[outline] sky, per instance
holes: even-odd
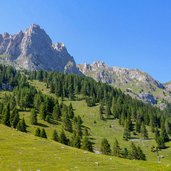
[[[169,0],[162,1],[162,0],[89,0],[31,0],[0,0],[0,33],[8,32],[8,33],[13,34],[25,29],[33,23],[38,24],[48,33],[53,42],[63,42],[66,46],[69,52],[74,58],[77,63],[91,63],[96,60],[100,60],[111,66],[116,66],[128,68],[137,68],[148,73],[161,82],[166,82],[171,80],[171,1]]]

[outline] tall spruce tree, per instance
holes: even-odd
[[[59,120],[61,116],[61,111],[60,110],[59,103],[56,103],[55,107],[54,105],[52,116],[54,120]]]
[[[115,139],[115,142],[114,142],[112,154],[115,156],[118,156],[119,157],[121,153],[121,148],[120,147],[117,139]]]
[[[110,145],[107,139],[105,137],[103,140],[102,138],[101,145],[101,149],[100,147],[102,154],[109,155],[111,154],[111,150]]]
[[[56,130],[53,131],[52,140],[56,141],[60,141],[59,140],[58,134]]]
[[[124,128],[123,139],[127,141],[128,141],[131,135],[130,133],[129,126],[127,120],[125,122]]]
[[[82,142],[81,148],[88,151],[93,152],[93,144],[92,143],[87,136],[84,136]]]
[[[37,123],[37,114],[34,108],[31,110],[31,123],[32,125],[36,125]]]
[[[10,106],[8,103],[7,106],[4,108],[3,113],[2,123],[7,126],[11,126],[10,121]]]
[[[44,121],[46,118],[47,113],[46,109],[46,105],[43,103],[41,103],[39,111],[41,117]]]
[[[16,128],[18,128],[16,129],[22,132],[27,132],[26,128],[26,124],[24,118],[23,119],[19,121]]]
[[[43,128],[40,133],[40,137],[43,138],[47,138],[47,135],[45,129]]]
[[[141,126],[141,134],[144,140],[147,140],[148,138],[148,132],[146,128],[144,122]]]
[[[35,132],[35,136],[36,136],[40,137],[40,133],[41,131],[39,127],[37,128],[36,128]]]
[[[65,134],[65,133],[62,129],[59,140],[60,142],[61,143],[67,145],[69,144],[69,141]]]

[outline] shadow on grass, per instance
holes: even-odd
[[[41,123],[37,123],[36,126],[46,127],[50,127],[46,125]]]

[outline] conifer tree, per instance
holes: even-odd
[[[122,156],[123,154],[123,158],[128,158],[129,153],[127,148],[125,148],[124,147],[123,152]]]
[[[16,110],[15,113],[15,115],[11,122],[11,126],[14,128],[16,128],[17,125],[20,119],[19,116],[18,110]]]
[[[56,141],[60,141],[59,140],[58,134],[56,130],[53,131],[52,140]]]
[[[67,145],[68,145],[69,141],[66,136],[64,131],[62,129],[59,140],[60,142],[61,143]]]
[[[87,128],[84,128],[83,136],[84,135],[85,136],[89,136],[89,132]]]
[[[74,117],[74,112],[71,102],[68,107],[68,115],[70,119],[73,119]]]
[[[81,137],[75,134],[74,133],[71,139],[71,144],[73,147],[80,148],[81,146]]]
[[[103,120],[104,120],[103,114],[104,112],[104,107],[101,101],[99,108],[100,119]]]
[[[109,118],[111,114],[111,112],[109,104],[106,104],[106,112],[105,112],[107,116],[107,118]]]
[[[66,113],[63,117],[62,122],[63,120],[63,128],[67,131],[72,132],[73,131],[72,128],[72,123],[67,114]]]
[[[51,118],[49,114],[45,116],[47,117],[45,119],[49,124],[51,122],[50,118]]]
[[[36,125],[37,123],[37,114],[34,108],[31,110],[31,123],[32,125]]]
[[[164,126],[162,126],[161,129],[161,137],[162,137],[164,142],[168,142],[169,141],[169,137]]]
[[[42,119],[45,120],[46,118],[47,112],[46,111],[46,107],[44,103],[41,103],[39,112]]]
[[[140,133],[141,131],[141,122],[138,120],[136,120],[135,129],[137,133]]]
[[[124,141],[125,139],[127,142],[130,137],[131,136],[130,133],[127,120],[125,122],[125,126],[123,136]]]
[[[40,133],[41,131],[39,127],[35,130],[35,136],[36,136],[40,137]]]
[[[54,120],[59,120],[61,116],[61,111],[60,110],[59,103],[55,103],[57,104],[55,105],[53,111],[52,116]]]
[[[82,142],[81,148],[85,150],[93,152],[93,144],[92,143],[87,136],[84,136]]]
[[[144,122],[141,126],[141,133],[144,140],[147,140],[148,138],[148,132],[146,128]]]
[[[40,133],[40,137],[43,138],[47,138],[46,132],[44,128],[43,128]]]
[[[137,149],[138,156],[137,157],[138,160],[146,160],[146,157],[141,148],[138,146]]]
[[[116,138],[113,146],[113,150],[112,153],[114,156],[118,156],[119,158],[121,151],[121,149],[117,140]]]
[[[2,120],[3,124],[10,127],[11,126],[10,121],[10,106],[8,103],[5,109],[4,107],[3,113],[3,117]]]
[[[111,154],[111,150],[110,145],[107,139],[105,138],[104,138],[101,143],[101,149],[100,147],[102,154],[109,155]]]
[[[23,119],[19,121],[16,128],[18,128],[16,129],[22,132],[27,132],[26,129],[26,124],[24,118]]]
[[[137,159],[138,155],[138,153],[137,148],[133,142],[131,143],[131,147],[130,158],[133,159]]]

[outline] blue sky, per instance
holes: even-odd
[[[165,82],[171,80],[171,16],[171,1],[169,0],[162,1],[162,0],[89,0],[31,0],[1,0],[0,11],[0,18],[1,24],[0,29],[0,33],[8,32],[12,34],[21,30],[25,30],[30,24],[35,23],[39,24],[50,36],[53,42],[64,42],[70,53],[75,59],[77,63],[90,63],[95,60],[101,60],[105,62],[109,65],[131,68],[138,68],[150,74],[155,78],[162,82]]]

